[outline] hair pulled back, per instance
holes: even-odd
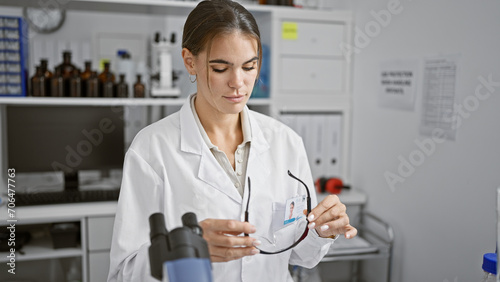
[[[260,69],[262,57],[262,48],[258,26],[255,19],[251,13],[238,3],[230,0],[206,0],[199,3],[191,12],[188,16],[183,29],[182,47],[188,49],[195,57],[205,49],[209,55],[213,39],[218,35],[223,34],[229,34],[234,32],[238,32],[256,39],[258,46],[258,69],[260,74]],[[207,65],[208,63],[208,55],[207,57]]]

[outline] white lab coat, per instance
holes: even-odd
[[[128,281],[139,282],[156,281],[150,274],[148,248],[150,244],[148,216],[156,212],[164,213],[168,231],[181,226],[181,216],[187,212],[195,212],[199,221],[209,218],[244,220],[244,213],[248,191],[247,187],[242,198],[203,140],[191,110],[188,98],[181,110],[145,128],[136,136],[125,157],[122,185],[116,214],[110,258],[110,270],[108,281]],[[245,111],[249,112],[252,137],[246,176],[251,178],[250,215],[250,222],[259,230],[271,228],[273,211],[283,213],[286,200],[298,195],[305,195],[305,190],[298,182],[287,175],[287,169],[303,180],[310,187],[313,207],[317,204],[310,168],[301,138],[289,128],[270,117],[251,111],[246,106]],[[305,266],[309,268],[315,266],[327,252],[333,240],[319,237],[313,230],[300,244],[293,249],[277,255],[264,255],[260,254],[224,263],[212,263],[214,281],[234,282],[239,281],[292,281],[288,271],[288,264]],[[286,227],[276,233],[277,240],[293,241],[293,235]]]

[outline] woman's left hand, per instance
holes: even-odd
[[[349,239],[355,237],[357,234],[357,229],[349,224],[349,218],[346,213],[346,207],[339,199],[337,195],[329,195],[314,208],[310,213],[308,217],[310,223],[309,226],[310,229],[314,228],[320,236],[325,238],[341,234],[344,234],[345,238]]]

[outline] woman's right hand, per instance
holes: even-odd
[[[250,256],[259,253],[259,250],[254,247],[260,243],[257,240],[248,236],[237,236],[244,233],[249,234],[254,233],[256,230],[254,226],[249,223],[233,220],[211,219],[207,219],[200,222],[200,225],[203,230],[203,238],[207,241],[212,263],[213,262],[224,262],[239,259],[245,256]]]

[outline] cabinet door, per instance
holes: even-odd
[[[99,282],[106,281],[108,275],[110,262],[109,251],[104,251],[102,252],[95,252],[89,253],[89,282]]]
[[[88,250],[90,251],[109,250],[111,246],[112,235],[114,222],[114,217],[94,217],[88,218]]]
[[[323,59],[309,58],[305,59],[301,58],[282,58],[280,64],[280,71],[281,77],[280,82],[280,88],[285,94],[288,92],[302,92],[306,95],[309,92],[327,91],[331,93],[333,91],[342,91],[344,78],[343,74],[344,68],[344,61],[331,59]]]
[[[293,21],[282,21],[282,25],[292,25],[296,26],[296,38],[286,39],[281,38],[280,44],[281,54],[286,55],[301,55],[326,56],[342,56],[340,45],[344,40],[344,25],[340,24],[317,22]]]

